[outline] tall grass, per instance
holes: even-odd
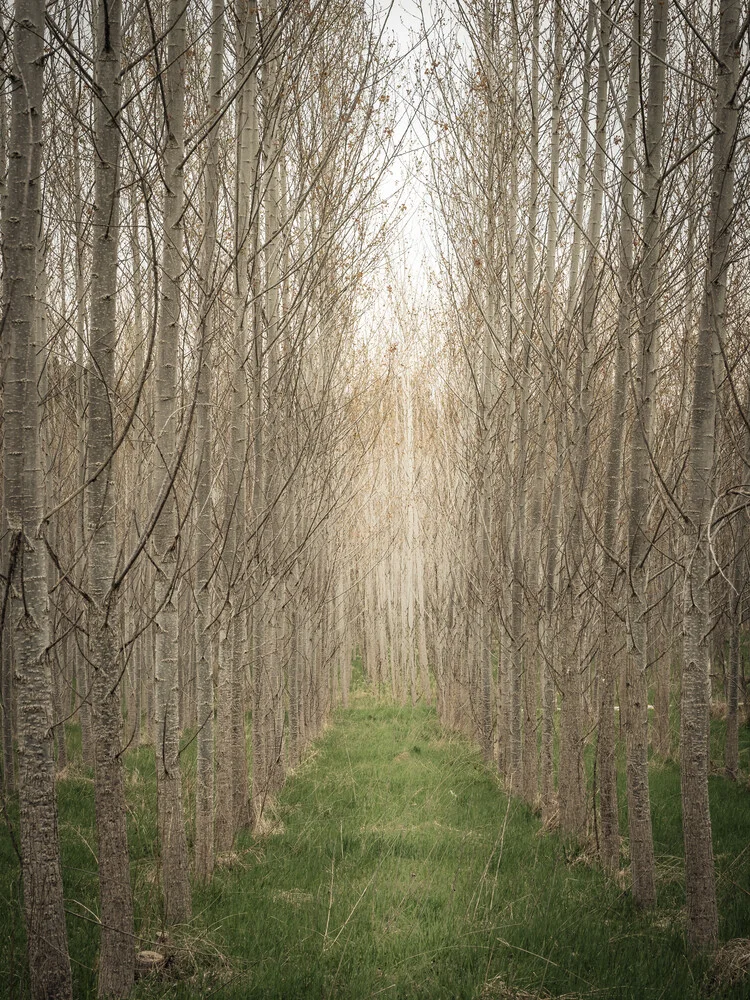
[[[261,843],[244,833],[208,888],[194,887],[194,920],[171,934],[167,968],[138,982],[135,997],[300,998],[449,998],[534,996],[699,998],[710,990],[707,960],[688,956],[684,939],[684,898],[678,767],[655,761],[650,772],[660,905],[646,914],[632,907],[625,874],[609,880],[594,865],[588,853],[542,831],[538,819],[516,799],[508,800],[474,748],[461,739],[441,733],[432,710],[384,706],[360,694],[351,710],[340,713],[307,760],[290,779],[274,808],[275,831]],[[96,868],[92,776],[75,763],[58,788],[69,931],[77,997],[96,995]],[[750,936],[750,795],[717,774],[710,782],[723,938]],[[152,753],[141,748],[127,755],[129,826],[139,945],[161,948]],[[0,834],[0,996],[23,997],[26,991],[18,866],[7,827]],[[189,743],[182,757],[188,794],[194,787],[194,743]],[[718,994],[736,998],[748,996],[747,980]],[[80,760],[77,731],[69,731],[74,761]],[[743,730],[745,761],[750,742]]]

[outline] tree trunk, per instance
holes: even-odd
[[[75,234],[75,302],[76,390],[75,394],[77,435],[76,440],[77,471],[81,493],[75,505],[75,551],[80,556],[85,548],[86,498],[85,482],[87,461],[86,456],[87,395],[86,382],[86,280],[82,182],[78,116],[81,112],[81,97],[75,71],[70,69],[70,103],[76,110],[72,123],[72,152],[73,214]],[[83,762],[88,766],[94,766],[94,746],[91,695],[91,682],[86,632],[82,622],[84,614],[76,594],[76,620],[74,654],[74,672],[76,683],[76,698],[80,723]],[[66,10],[66,32],[72,37],[72,18],[69,6]]]
[[[544,604],[540,632],[540,648],[542,660],[541,698],[542,702],[542,728],[540,758],[542,813],[543,821],[548,822],[559,807],[554,784],[554,722],[556,702],[555,678],[553,672],[557,642],[555,615],[556,611],[561,501],[562,452],[563,444],[561,427],[558,420],[555,435],[556,448],[543,575]],[[541,336],[545,369],[538,425],[539,433],[535,489],[544,488],[548,426],[551,409],[548,403],[552,381],[550,371],[555,344],[554,319],[554,289],[558,235],[560,144],[561,131],[560,112],[562,80],[561,6],[556,2],[550,136],[549,188],[544,258],[543,305]]]
[[[12,651],[13,633],[6,609],[5,617],[0,626],[0,703],[2,707],[2,743],[3,777],[2,792],[9,797],[15,793],[16,786],[14,742],[15,728],[14,710],[13,655]],[[8,110],[6,86],[4,82],[0,86],[0,173],[2,177],[0,184],[0,229],[5,234],[7,225],[8,191],[8,158],[7,154]],[[4,529],[8,523],[5,500],[6,478],[4,474],[0,488],[2,492],[2,505],[0,509],[3,530],[0,542],[0,564],[4,567],[9,566],[9,538]],[[8,338],[3,337],[0,346],[0,363],[5,374],[8,358]],[[1,17],[0,26],[6,33],[5,18]],[[6,293],[3,289],[2,301],[6,302]],[[3,413],[6,407],[3,399]]]
[[[65,920],[56,801],[52,730],[53,709],[48,650],[47,559],[42,534],[44,488],[40,446],[40,409],[37,396],[38,365],[43,349],[36,285],[41,225],[41,158],[45,17],[44,0],[16,0],[14,15],[12,66],[12,112],[7,213],[3,218],[4,278],[4,339],[8,344],[4,389],[4,456],[5,506],[9,536],[9,566],[5,568],[12,594],[10,625],[13,629],[18,702],[19,802],[21,861],[31,994],[32,1000],[66,1000],[73,996]]]
[[[180,540],[174,482],[177,459],[177,416],[180,405],[176,379],[179,360],[180,276],[182,271],[184,183],[184,59],[186,40],[184,0],[170,0],[168,13],[167,60],[164,82],[167,137],[164,155],[164,239],[161,264],[162,280],[157,339],[155,426],[157,463],[155,471],[163,506],[153,532],[155,573],[156,632],[154,709],[155,713],[157,790],[164,912],[167,925],[185,922],[191,914],[187,848],[182,807],[182,788],[179,756],[178,641],[177,586]]]
[[[121,743],[120,681],[123,672],[119,649],[117,592],[112,590],[118,550],[115,529],[114,409],[112,399],[115,378],[117,271],[119,232],[119,118],[120,100],[121,6],[119,0],[102,0],[97,9],[95,70],[97,89],[95,126],[97,151],[92,272],[88,406],[87,489],[89,608],[89,655],[93,679],[92,694],[101,935],[98,993],[102,997],[125,997],[134,982],[134,934]]]
[[[613,872],[619,868],[620,846],[615,745],[615,694],[620,662],[619,602],[616,589],[618,569],[617,550],[622,474],[621,470],[625,428],[627,378],[630,354],[629,343],[632,304],[634,185],[636,129],[639,110],[640,82],[641,0],[634,0],[631,27],[630,59],[621,169],[620,194],[617,342],[607,458],[603,542],[604,567],[601,586],[602,636],[600,655],[600,700],[597,751],[600,815],[600,854],[603,866]]]
[[[707,250],[707,261],[694,373],[689,452],[686,473],[685,512],[687,519],[688,564],[684,592],[684,635],[680,734],[681,785],[685,854],[688,938],[694,947],[712,947],[718,938],[718,918],[708,790],[710,681],[709,672],[710,611],[709,598],[710,555],[708,541],[710,526],[715,449],[715,424],[720,347],[724,334],[724,316],[734,202],[734,155],[738,113],[735,103],[739,69],[739,25],[742,4],[737,0],[720,0],[719,60],[715,106],[711,205]]]
[[[201,266],[202,294],[202,324],[200,334],[200,379],[198,388],[196,446],[198,466],[196,493],[196,600],[198,613],[195,627],[197,688],[197,773],[196,777],[194,870],[197,882],[206,883],[211,879],[214,866],[214,699],[211,634],[209,630],[212,618],[212,592],[213,514],[211,498],[213,451],[211,408],[213,393],[213,344],[216,322],[213,300],[214,258],[216,244],[219,189],[219,120],[223,71],[225,0],[213,0],[208,110],[214,121],[214,130],[209,138],[204,179],[204,236]]]
[[[658,347],[660,257],[662,253],[661,218],[662,146],[668,13],[668,0],[661,0],[654,4],[651,36],[643,179],[644,248],[640,271],[641,283],[636,369],[634,382],[635,408],[631,440],[629,507],[629,570],[627,612],[628,654],[626,668],[626,743],[629,833],[634,899],[639,906],[650,906],[656,902],[655,871],[648,776],[648,699],[647,668],[648,661],[647,622],[648,609],[647,564],[651,547],[648,522],[651,496],[651,439]]]
[[[542,509],[547,447],[547,425],[549,414],[549,359],[543,350],[544,386],[540,394],[535,475],[530,502],[526,556],[528,563],[526,568],[527,586],[525,616],[526,665],[524,679],[524,716],[523,791],[525,799],[533,806],[538,798],[539,754],[537,750],[538,724],[537,711],[540,658],[538,639],[542,615],[539,587],[541,564],[542,526]],[[537,224],[539,205],[539,68],[540,24],[539,1],[534,0],[532,22],[530,102],[531,114],[529,146],[530,156],[530,170],[524,286],[523,329],[525,348],[521,380],[522,405],[526,411],[523,420],[524,429],[528,421],[529,397],[529,372],[536,307]],[[517,479],[523,476],[526,459],[525,446],[519,448]],[[514,30],[514,58],[518,58],[519,38]],[[513,69],[514,98],[517,78],[517,67]],[[532,629],[537,637],[532,642]]]

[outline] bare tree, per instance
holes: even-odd
[[[4,608],[13,631],[18,707],[19,793],[24,904],[32,1000],[73,997],[65,918],[55,788],[52,721],[53,717],[52,690],[48,652],[47,556],[42,533],[44,490],[40,442],[40,409],[37,398],[37,384],[43,352],[41,307],[37,300],[37,279],[40,269],[41,196],[41,145],[43,114],[43,58],[45,31],[44,0],[17,0],[14,12],[12,71],[12,114],[9,149],[8,205],[3,220],[4,284],[4,338],[8,344],[4,384],[4,497],[9,539]]]
[[[164,153],[164,221],[156,367],[155,434],[155,482],[161,507],[153,530],[156,608],[155,717],[158,809],[165,919],[171,924],[183,922],[190,916],[191,904],[179,758],[179,737],[177,597],[176,589],[180,559],[180,531],[174,483],[179,455],[177,434],[179,399],[177,378],[180,325],[180,276],[182,272],[184,188],[184,137],[186,21],[184,0],[169,0],[166,63],[163,82],[166,137]]]
[[[662,254],[661,221],[662,148],[666,68],[667,31],[669,7],[667,0],[654,3],[651,33],[643,177],[643,258],[640,265],[641,293],[638,305],[638,342],[634,380],[635,414],[631,437],[629,506],[629,548],[627,626],[629,647],[626,672],[627,706],[626,714],[628,813],[634,898],[639,905],[652,905],[656,900],[655,871],[648,777],[648,688],[646,674],[648,660],[647,629],[647,564],[650,548],[648,521],[650,503],[652,422],[658,352],[660,275]]]
[[[134,979],[133,911],[126,826],[126,811],[121,744],[120,686],[124,670],[119,648],[119,591],[113,587],[117,562],[115,460],[115,355],[118,335],[116,311],[119,237],[121,5],[118,0],[105,0],[97,7],[95,80],[97,85],[95,147],[97,151],[88,382],[87,512],[89,604],[88,611],[88,650],[92,673],[96,809],[98,843],[101,937],[99,964],[99,996],[127,996]]]
[[[217,325],[216,318],[217,308],[214,300],[215,258],[219,201],[219,118],[223,77],[225,0],[213,0],[212,19],[208,110],[214,130],[208,140],[204,187],[204,230],[201,266],[202,300],[197,398],[196,452],[198,465],[196,491],[196,600],[198,611],[195,631],[198,697],[197,722],[199,728],[196,801],[195,875],[200,882],[209,881],[214,864],[214,693],[210,630],[212,618],[212,585],[214,552],[211,489],[213,462],[212,408],[213,388],[213,342]]]
[[[634,0],[630,30],[629,68],[620,171],[618,246],[618,304],[614,370],[606,470],[606,493],[602,539],[604,566],[601,581],[601,619],[600,656],[601,694],[598,726],[597,759],[599,780],[601,831],[600,853],[604,866],[614,871],[619,865],[620,847],[615,746],[615,691],[620,660],[618,649],[621,639],[617,585],[619,562],[617,557],[618,541],[618,524],[622,486],[622,460],[626,423],[626,397],[630,350],[629,339],[633,308],[632,302],[636,136],[640,88],[641,0]]]
[[[681,780],[689,940],[697,947],[713,946],[718,936],[718,918],[708,793],[710,684],[709,679],[709,588],[710,560],[709,549],[715,452],[715,422],[720,354],[725,335],[724,315],[734,203],[734,157],[738,119],[737,96],[739,62],[741,3],[737,0],[722,0],[720,6],[710,215],[705,280],[695,361],[685,501],[688,570],[685,577],[683,609],[684,631],[680,740]]]

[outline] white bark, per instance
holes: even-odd
[[[611,409],[606,475],[607,490],[605,504],[603,535],[604,563],[601,592],[602,630],[600,657],[601,688],[597,756],[600,796],[600,852],[603,865],[610,870],[618,869],[620,848],[615,747],[615,691],[619,659],[617,654],[620,638],[617,626],[618,602],[615,590],[618,567],[616,555],[622,474],[621,468],[625,428],[627,375],[630,355],[629,345],[632,308],[634,185],[636,131],[639,111],[640,75],[641,0],[634,0],[631,28],[631,41],[627,99],[625,113],[622,160],[620,170],[620,194],[617,343]]]
[[[626,722],[628,813],[633,894],[638,906],[652,905],[656,900],[655,871],[648,777],[648,702],[646,672],[647,664],[647,561],[649,554],[648,518],[651,487],[651,432],[658,346],[659,260],[662,252],[660,195],[668,12],[668,0],[659,0],[653,7],[643,178],[644,251],[640,270],[641,286],[637,356],[634,384],[635,416],[631,434],[629,505],[629,587],[627,617],[629,649],[626,670],[627,713]]]
[[[211,634],[209,630],[212,618],[213,524],[211,485],[213,462],[213,442],[211,408],[213,393],[213,343],[216,325],[216,311],[213,299],[219,189],[219,152],[221,92],[223,75],[225,0],[213,0],[208,110],[215,128],[209,139],[204,179],[204,230],[201,267],[202,299],[202,324],[200,332],[200,365],[197,407],[196,449],[198,465],[196,495],[196,599],[198,612],[195,627],[197,686],[197,713],[198,735],[195,813],[195,847],[194,870],[198,882],[209,882],[214,868],[214,694]]]
[[[104,1],[97,8],[95,73],[97,88],[95,127],[97,152],[90,327],[90,363],[88,371],[87,524],[89,596],[92,602],[88,609],[90,665],[93,672],[92,689],[101,935],[98,992],[101,997],[125,997],[134,982],[133,908],[130,876],[121,739],[120,682],[123,672],[120,654],[118,592],[112,589],[117,559],[115,469],[113,455],[115,411],[113,399],[117,337],[116,297],[119,230],[120,100],[121,6],[118,0]]]
[[[528,517],[528,536],[526,540],[526,656],[524,714],[523,793],[528,803],[535,805],[538,795],[539,755],[537,751],[538,720],[537,715],[540,659],[537,639],[532,640],[532,627],[538,633],[542,612],[539,589],[542,530],[542,513],[547,445],[547,424],[549,416],[549,353],[542,348],[540,362],[544,374],[540,393],[536,445],[537,451]],[[536,312],[537,226],[539,207],[539,67],[540,17],[539,2],[534,2],[532,17],[530,100],[531,112],[529,145],[530,163],[530,179],[525,256],[525,272],[523,302],[521,399],[523,410],[522,426],[527,437],[530,384],[530,366],[534,351],[535,316]],[[520,483],[525,473],[526,451],[525,442],[519,448],[517,479]],[[519,529],[515,562],[522,558],[524,540]],[[517,72],[514,68],[514,87]]]
[[[739,47],[738,32],[742,6],[739,0],[721,0],[718,55],[719,60],[715,101],[711,204],[707,263],[695,362],[685,500],[689,560],[684,592],[684,636],[680,736],[681,786],[685,856],[688,938],[695,947],[711,947],[718,938],[718,917],[708,793],[710,680],[709,675],[710,616],[709,611],[709,575],[711,570],[708,545],[715,452],[715,423],[720,346],[725,330],[724,314],[734,202],[734,154],[738,112],[735,102],[739,70]]]
[[[182,807],[182,787],[179,756],[178,639],[177,588],[180,538],[173,479],[176,472],[179,395],[177,382],[180,316],[180,275],[182,270],[184,185],[183,171],[185,90],[184,57],[186,45],[185,0],[170,0],[168,12],[167,67],[163,74],[166,103],[166,144],[164,152],[164,239],[161,264],[161,289],[157,339],[155,425],[156,442],[155,475],[164,504],[153,533],[156,576],[154,588],[156,606],[155,695],[156,766],[164,912],[167,924],[186,922],[191,913],[187,848]]]
[[[39,365],[45,345],[41,342],[40,311],[36,301],[41,221],[41,157],[45,19],[44,0],[17,0],[14,13],[12,65],[12,112],[7,211],[3,219],[4,281],[4,339],[8,344],[4,385],[4,440],[3,465],[10,564],[5,569],[13,591],[10,612],[14,638],[18,709],[19,804],[21,861],[31,996],[33,1000],[73,998],[65,919],[55,788],[52,724],[54,718],[48,652],[47,558],[41,531],[45,496],[40,444],[40,409],[37,396]]]

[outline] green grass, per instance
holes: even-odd
[[[441,734],[432,710],[381,706],[359,696],[353,709],[340,713],[306,762],[288,782],[276,806],[276,831],[260,844],[244,834],[208,889],[194,889],[194,921],[174,935],[176,953],[170,969],[137,985],[135,997],[300,998],[460,998],[504,996],[499,982],[540,996],[694,998],[706,995],[707,963],[687,956],[684,938],[684,899],[678,771],[675,764],[653,763],[651,786],[660,906],[649,914],[635,911],[625,885],[604,877],[584,853],[541,831],[538,819],[517,800],[509,801],[474,749],[462,739]],[[69,929],[77,997],[95,996],[96,912],[95,847],[91,777],[81,769],[60,783],[59,803]],[[723,938],[750,936],[750,794],[719,776],[711,776],[711,795]],[[138,929],[143,947],[153,947],[160,926],[155,843],[153,762],[147,748],[128,753],[129,826]],[[26,978],[20,921],[18,864],[6,828],[0,834],[0,996],[24,996]],[[188,799],[194,787],[194,746],[182,755]],[[747,982],[720,993],[721,997],[747,997]],[[746,761],[749,734],[742,730]]]

